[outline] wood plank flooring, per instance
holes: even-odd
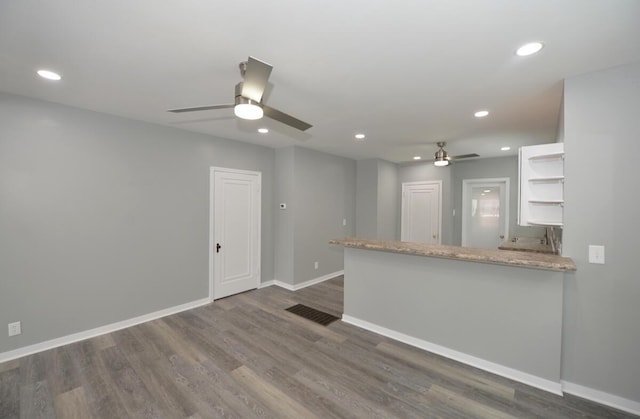
[[[631,415],[571,396],[559,397],[420,350],[338,321],[324,327],[288,312],[284,308],[300,303],[337,316],[342,315],[343,281],[341,277],[296,292],[270,287],[226,298],[206,306],[98,337],[0,364],[0,418],[268,418],[597,418],[625,418]]]

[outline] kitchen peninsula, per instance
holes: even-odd
[[[344,246],[344,321],[421,348],[557,394],[561,394],[560,373],[562,330],[563,279],[577,268],[571,258],[539,253],[482,249],[355,238],[332,240],[331,244]]]

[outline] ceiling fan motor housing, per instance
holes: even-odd
[[[449,158],[448,153],[441,147],[440,149],[436,151],[435,155],[435,159],[438,160],[448,160]]]
[[[262,103],[260,102],[256,102],[256,101],[243,96],[242,97],[242,93],[243,83],[241,82],[235,85],[235,105],[244,104],[248,104],[257,106],[262,107]]]

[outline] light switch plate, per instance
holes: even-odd
[[[11,336],[20,335],[21,333],[21,322],[16,322],[8,324],[8,335]]]
[[[604,246],[600,245],[589,245],[589,263],[598,264],[604,264],[605,262],[605,251]]]

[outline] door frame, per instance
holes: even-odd
[[[214,260],[215,238],[215,176],[216,172],[220,172],[240,174],[253,175],[257,176],[259,189],[257,207],[258,207],[257,234],[257,243],[253,244],[257,246],[257,251],[256,256],[259,269],[257,279],[256,288],[260,288],[261,280],[261,215],[262,207],[261,203],[262,187],[262,183],[261,172],[212,166],[210,169],[210,183],[209,188],[210,196],[209,219],[209,301],[214,302],[215,270]]]
[[[401,185],[401,224],[400,229],[401,237],[401,241],[405,241],[407,235],[405,231],[406,229],[405,222],[406,224],[405,211],[405,187],[415,185],[432,185],[436,184],[439,186],[438,201],[438,235],[437,244],[442,244],[442,210],[443,206],[442,197],[443,192],[442,188],[443,182],[442,180],[428,180],[426,181],[404,182]]]
[[[487,178],[463,179],[462,184],[462,203],[461,238],[461,246],[465,246],[466,240],[466,221],[469,209],[465,204],[469,195],[468,191],[469,187],[477,184],[500,183],[504,183],[505,185],[504,226],[504,231],[505,241],[509,236],[509,223],[510,225],[509,217],[510,195],[510,177],[505,177],[501,178]]]

